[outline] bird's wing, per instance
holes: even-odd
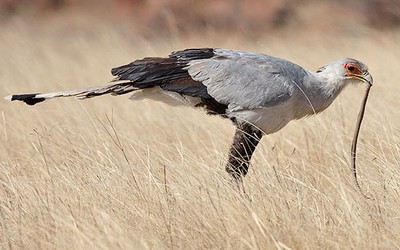
[[[302,82],[307,73],[303,68],[286,60],[258,53],[235,51],[230,50],[214,49],[215,56],[211,58],[195,60],[189,62],[188,71],[191,77],[196,81],[202,82],[207,88],[207,93],[220,103],[248,109],[270,107],[277,105],[289,99],[293,94],[296,89],[296,82]]]
[[[206,87],[200,82],[194,81],[188,74],[187,70],[183,69],[187,66],[187,58],[181,58],[173,57],[177,52],[174,53],[169,58],[151,57],[144,58],[122,66],[114,68],[111,71],[118,81],[129,81],[134,86],[139,89],[151,88],[152,87],[159,86],[166,91],[176,92],[180,94],[197,97],[206,98],[211,98],[207,93]],[[200,58],[205,56],[198,51],[195,58]],[[186,51],[185,56],[190,53]]]

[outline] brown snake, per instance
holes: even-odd
[[[368,84],[367,87],[364,97],[362,101],[360,109],[357,120],[351,147],[351,166],[354,178],[355,183],[357,187],[361,193],[364,197],[369,198],[363,193],[360,185],[357,178],[356,158],[357,144],[359,134],[361,126],[362,121],[365,113],[366,103],[369,95],[370,89],[372,85]]]

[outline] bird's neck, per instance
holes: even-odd
[[[326,109],[340,93],[346,85],[343,79],[338,78],[330,74],[322,72],[318,73],[309,72],[309,78],[305,83],[305,88],[307,89],[307,93],[309,100],[313,107],[313,113],[318,113]]]

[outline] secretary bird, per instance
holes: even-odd
[[[344,88],[350,84],[366,83],[372,86],[372,78],[366,65],[356,59],[346,58],[332,62],[314,72],[309,71],[296,64],[286,60],[268,55],[258,53],[223,49],[203,48],[196,48],[172,52],[168,57],[148,57],[111,70],[112,75],[117,77],[108,85],[51,93],[28,94],[12,95],[5,98],[11,101],[22,101],[31,106],[50,98],[75,96],[80,99],[89,98],[106,94],[120,95],[132,92],[131,100],[138,100],[146,98],[167,103],[173,105],[184,105],[203,108],[210,114],[219,115],[232,121],[237,127],[230,150],[226,170],[229,174],[234,184],[240,191],[244,192],[242,177],[247,174],[251,157],[263,135],[275,133],[291,121],[319,113],[327,108]]]

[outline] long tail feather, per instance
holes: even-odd
[[[12,95],[5,97],[6,100],[13,101],[17,100],[22,101],[29,105],[33,105],[44,101],[47,99],[62,97],[69,97],[74,96],[80,99],[84,99],[106,94],[119,95],[131,92],[137,90],[138,88],[133,86],[128,81],[124,83],[112,84],[100,86],[83,88],[66,91],[47,93],[26,94]]]

